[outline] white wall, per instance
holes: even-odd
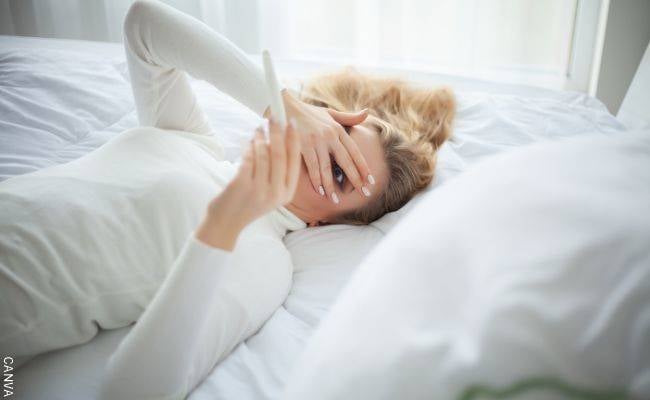
[[[596,90],[596,97],[603,101],[612,114],[616,114],[639,64],[650,39],[650,0],[611,0],[608,13],[599,75]]]
[[[640,65],[627,92],[616,117],[620,121],[629,129],[650,129],[650,44],[646,50]]]

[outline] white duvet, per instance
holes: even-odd
[[[650,399],[650,131],[608,137],[587,135],[559,142],[538,144],[487,159],[437,190],[427,194],[366,258],[311,339],[288,384],[287,400],[390,399],[473,400],[495,398],[523,400],[608,399]]]
[[[114,44],[0,37],[0,179],[73,160],[101,145],[109,138],[137,124],[121,48]],[[375,246],[404,212],[397,212],[367,227],[334,226],[310,229],[288,235],[285,239],[294,263],[294,286],[285,303],[257,334],[238,347],[191,395],[190,399],[271,399],[278,398],[292,365],[315,327],[328,310],[340,289],[368,251]],[[599,101],[577,93],[557,92],[520,86],[493,84],[454,77],[433,75],[400,74],[427,82],[451,84],[457,91],[459,105],[455,136],[441,149],[438,174],[432,189],[459,173],[478,160],[522,145],[590,133],[609,135],[625,130]],[[17,398],[91,398],[105,361],[128,328],[101,334],[88,344],[38,357],[17,371]],[[226,158],[232,160],[237,157],[240,145],[259,122],[252,113],[207,85],[196,81],[195,88],[211,123],[225,139]],[[280,75],[292,78],[308,75],[319,67],[309,64],[279,62]]]

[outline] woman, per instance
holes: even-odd
[[[102,391],[103,398],[183,398],[237,344],[256,331],[283,301],[291,285],[291,263],[286,251],[268,252],[288,231],[329,223],[366,224],[400,207],[432,180],[436,150],[450,134],[455,105],[450,92],[415,89],[397,81],[368,78],[352,71],[316,78],[304,88],[300,99],[283,90],[284,102],[291,122],[285,131],[271,119],[267,142],[262,128],[258,128],[237,172],[220,160],[219,165],[232,179],[228,182],[220,176],[212,182],[224,189],[209,202],[203,220],[191,236],[152,302],[111,359]],[[201,112],[183,71],[214,85],[261,116],[269,114],[262,72],[238,49],[197,20],[159,3],[137,1],[129,10],[124,27],[126,53],[140,124],[155,127],[136,130],[115,140],[112,147],[144,137],[167,140],[163,130],[184,131],[183,140],[202,142],[212,158],[220,159],[222,151]],[[358,113],[345,113],[363,107],[368,109]],[[214,192],[214,187],[193,190]]]

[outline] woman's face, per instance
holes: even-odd
[[[381,193],[388,178],[388,168],[385,160],[383,148],[376,130],[368,122],[350,128],[349,133],[351,139],[355,141],[359,149],[363,155],[372,174],[376,181],[375,185],[366,185],[371,192],[371,196],[367,197],[359,193],[339,168],[335,168],[334,182],[340,202],[336,204],[327,196],[322,196],[313,189],[306,167],[303,161],[295,195],[286,208],[311,226],[322,224],[327,222],[338,215],[363,207]]]

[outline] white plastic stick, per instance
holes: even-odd
[[[265,73],[265,77],[270,101],[271,113],[274,118],[278,121],[283,129],[286,127],[286,115],[282,97],[280,91],[280,87],[271,58],[270,54],[267,50],[263,50],[263,62]]]

